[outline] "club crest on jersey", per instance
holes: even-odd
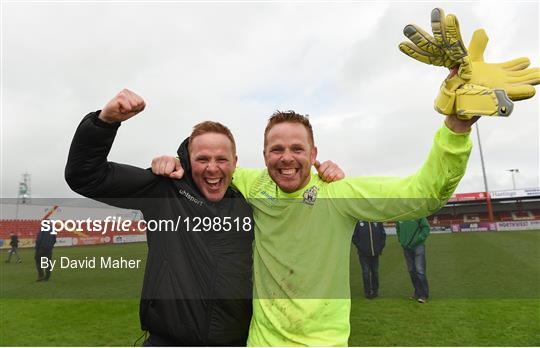
[[[303,195],[303,202],[307,204],[313,205],[314,204],[317,197],[318,189],[316,186],[312,186],[312,187],[306,190]]]

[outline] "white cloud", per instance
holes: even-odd
[[[351,175],[407,175],[419,167],[427,154],[435,131],[443,120],[431,107],[445,71],[414,62],[397,50],[404,24],[415,23],[429,30],[430,9],[441,4],[424,2],[358,3],[191,3],[103,3],[11,3],[3,4],[2,31],[2,196],[15,196],[21,173],[27,170],[32,174],[34,196],[73,196],[63,179],[63,169],[72,135],[80,119],[88,112],[100,108],[122,88],[129,87],[147,100],[147,110],[122,126],[110,156],[111,160],[147,167],[155,154],[173,153],[194,124],[205,119],[214,119],[229,125],[237,138],[241,166],[262,166],[262,135],[267,117],[277,109],[291,109],[311,115],[321,158],[335,160]],[[508,119],[481,120],[482,139],[491,189],[511,188],[511,176],[504,169],[521,168],[516,180],[518,186],[539,186],[538,96],[533,100],[516,103],[514,114]],[[539,66],[538,3],[476,3],[444,3],[445,11],[457,14],[466,42],[478,25],[486,28],[490,38],[485,60],[498,61],[528,55],[535,66]],[[483,186],[476,147],[459,191],[481,191]]]

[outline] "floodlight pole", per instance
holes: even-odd
[[[511,172],[512,178],[513,188],[515,191],[516,187],[514,174],[516,173],[519,173],[519,169],[508,169],[507,171]]]
[[[489,190],[488,187],[487,177],[486,174],[484,161],[483,154],[480,137],[479,127],[478,122],[475,125],[478,141],[481,164],[483,175],[484,185],[485,189],[486,199],[488,211],[489,220],[490,222],[494,222],[493,210],[492,209]]]

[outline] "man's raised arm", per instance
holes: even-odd
[[[131,91],[125,89],[119,93],[100,111],[93,112],[84,117],[77,129],[72,141],[65,170],[65,178],[69,186],[76,192],[84,196],[118,206],[124,205],[106,198],[136,197],[145,193],[149,188],[154,186],[158,179],[148,171],[140,168],[106,161],[118,128],[122,122],[136,115],[146,107],[143,99]]]

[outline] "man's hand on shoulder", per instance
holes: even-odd
[[[151,165],[152,171],[155,175],[159,175],[169,177],[175,179],[181,179],[184,175],[184,170],[181,165],[180,161],[177,157],[162,155],[164,156],[159,156],[154,158]]]
[[[326,182],[332,182],[341,180],[345,178],[345,173],[338,165],[331,161],[327,161],[320,163],[317,159],[314,164],[314,165],[318,172],[319,177]]]
[[[117,94],[114,98],[105,105],[99,116],[101,120],[108,123],[121,122],[126,120],[134,116],[145,109],[145,103],[143,99],[135,93],[127,89],[124,89]]]

